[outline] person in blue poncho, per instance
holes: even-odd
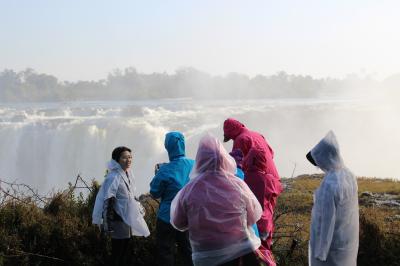
[[[168,132],[165,137],[165,141],[164,145],[168,153],[170,163],[161,164],[150,184],[150,194],[155,198],[162,198],[157,216],[156,233],[158,253],[158,261],[159,265],[167,266],[174,265],[174,250],[176,243],[184,259],[184,265],[193,265],[191,257],[191,247],[188,238],[187,232],[181,232],[172,227],[170,223],[170,211],[171,203],[176,195],[189,181],[189,175],[194,164],[194,160],[190,159],[185,156],[185,140],[183,134],[179,132]]]

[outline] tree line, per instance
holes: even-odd
[[[308,75],[297,75],[289,74],[283,71],[270,75],[257,75],[253,77],[238,73],[230,73],[224,76],[214,76],[190,67],[178,69],[174,74],[162,73],[154,73],[148,74],[140,73],[133,67],[122,69],[117,69],[112,72],[104,79],[93,81],[62,81],[52,75],[37,72],[29,68],[18,72],[8,69],[3,70],[0,74],[0,102],[37,102],[60,101],[89,100],[134,100],[174,98],[213,99],[248,99],[271,98],[308,98],[337,95],[356,91],[362,93],[384,88],[384,90],[396,91],[400,84],[400,73],[382,81],[377,81],[369,77],[360,77],[354,74],[348,75],[344,79],[328,78],[314,78]]]

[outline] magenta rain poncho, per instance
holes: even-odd
[[[263,210],[263,213],[261,217],[257,222],[258,229],[261,239],[261,244],[260,251],[262,255],[261,258],[269,264],[267,265],[275,265],[271,250],[272,242],[272,237],[274,229],[274,223],[273,219],[275,206],[279,195],[283,190],[279,179],[273,175],[268,173],[265,171],[268,161],[263,150],[255,148],[251,148],[245,159],[244,166],[246,170],[245,173],[245,181],[257,198],[261,205]]]
[[[265,157],[265,153],[261,150],[253,148],[249,152],[247,156],[244,164],[246,168],[246,176],[245,181],[255,195],[262,206],[263,212],[261,219],[257,223],[259,226],[260,233],[266,233],[272,234],[273,228],[273,217],[274,209],[276,204],[276,200],[279,195],[283,190],[279,178],[276,178],[275,176],[265,172],[265,165],[268,163]]]
[[[241,180],[235,176],[236,164],[234,160],[227,152],[219,141],[214,137],[207,135],[200,140],[196,158],[195,166],[191,175],[192,180],[177,194],[171,205],[171,224],[177,229],[182,231],[189,230],[189,236],[192,248],[192,257],[194,265],[201,266],[209,266],[218,265],[254,251],[260,246],[260,239],[256,237],[251,227],[261,216],[262,210],[258,201],[247,185]]]
[[[359,240],[359,219],[358,196],[358,188],[355,176],[346,168],[340,155],[338,143],[334,134],[331,130],[311,151],[311,155],[318,167],[326,173],[319,187],[314,194],[314,205],[312,210],[311,231],[310,229],[309,264],[312,266],[356,266]]]
[[[269,174],[273,174],[276,178],[280,178],[273,159],[274,153],[272,149],[264,137],[260,134],[256,132],[250,130],[244,125],[240,122],[232,118],[228,118],[224,123],[223,128],[225,139],[233,139],[233,146],[232,150],[239,149],[243,152],[245,158],[246,157],[251,148],[255,148],[260,149],[264,151],[267,162],[265,165],[265,171]],[[246,168],[245,165],[243,171]]]

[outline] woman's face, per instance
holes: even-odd
[[[125,171],[129,168],[131,167],[132,161],[132,156],[130,152],[128,151],[124,151],[121,155],[118,162],[123,170]]]

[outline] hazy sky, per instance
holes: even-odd
[[[31,67],[38,71],[55,75],[63,80],[96,79],[104,78],[112,69],[133,66],[141,72],[173,72],[180,67],[191,66],[212,74],[225,74],[231,72],[240,72],[252,76],[258,74],[271,75],[282,69],[292,74],[309,74],[316,77],[342,77],[347,73],[372,74],[378,79],[400,72],[400,1],[370,0],[318,0],[240,1],[228,0],[174,1],[170,0],[146,1],[54,0],[0,0],[0,72],[5,68],[20,70]]]

